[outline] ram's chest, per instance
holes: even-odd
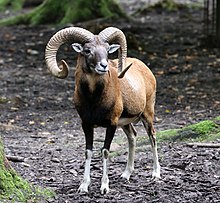
[[[106,94],[105,91],[105,87],[104,83],[100,82],[95,83],[92,89],[91,90],[91,85],[86,81],[82,81],[78,86],[75,93],[75,97],[74,100],[76,108],[83,122],[90,123],[88,124],[100,126],[105,126],[109,125],[111,121],[110,120],[115,104],[115,103],[114,99],[111,99],[111,96]]]
[[[100,82],[99,82],[92,84],[86,81],[82,81],[79,85],[78,89],[78,93],[80,101],[80,102],[84,103],[82,104],[88,103],[93,106],[102,101],[103,94],[105,87],[104,83]]]

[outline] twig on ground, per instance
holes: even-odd
[[[186,143],[187,146],[192,147],[199,147],[214,148],[219,148],[220,147],[220,143],[204,143],[197,142],[193,143]]]
[[[16,162],[24,162],[24,157],[16,156],[6,155],[6,157],[9,161]]]

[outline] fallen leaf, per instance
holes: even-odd
[[[29,121],[29,123],[30,125],[34,125],[35,123],[35,121]]]

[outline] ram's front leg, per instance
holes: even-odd
[[[101,189],[100,187],[101,194],[103,194],[108,193],[110,189],[109,188],[108,168],[108,165],[107,167],[109,156],[109,152],[110,146],[116,130],[116,126],[109,126],[106,131],[106,135],[104,145],[102,152],[103,162],[103,174],[101,182]]]
[[[93,128],[90,126],[84,123],[82,123],[82,127],[85,134],[86,142],[86,150],[85,157],[86,157],[84,170],[84,174],[83,179],[80,186],[78,190],[78,192],[82,193],[84,192],[88,193],[88,188],[90,184],[91,180],[90,175],[90,168],[92,156],[93,140]]]

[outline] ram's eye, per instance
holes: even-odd
[[[88,55],[91,53],[90,49],[85,49],[84,52],[87,56]]]

